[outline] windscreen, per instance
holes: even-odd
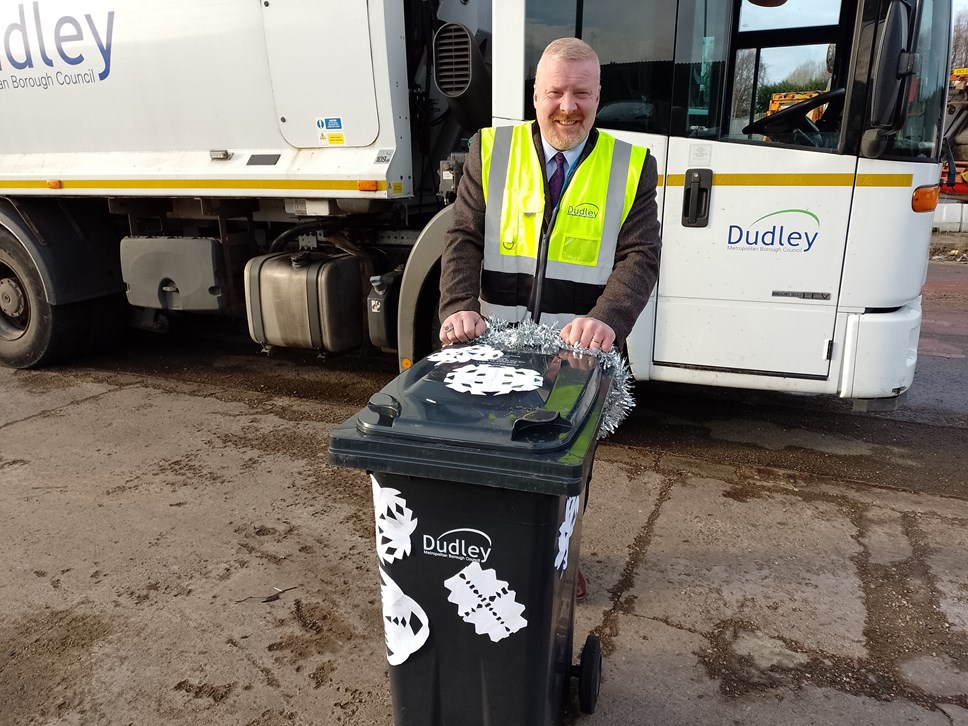
[[[789,146],[823,153],[855,153],[861,131],[869,127],[868,70],[873,71],[872,56],[886,1],[879,10],[854,0],[790,0],[770,6],[745,0],[718,2],[711,0],[682,0],[672,5],[661,0],[529,0],[526,4],[525,117],[534,119],[532,100],[535,70],[543,48],[556,37],[571,36],[584,38],[598,51],[602,62],[602,90],[597,122],[601,127],[732,142]],[[906,0],[918,62],[902,102],[900,131],[886,139],[882,157],[934,161],[938,158],[946,97],[951,21],[951,0]]]

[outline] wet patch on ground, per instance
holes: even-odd
[[[629,548],[629,555],[618,581],[609,593],[611,606],[605,613],[600,623],[592,632],[601,639],[603,657],[607,657],[615,651],[615,639],[618,633],[620,616],[630,614],[634,611],[635,596],[630,594],[637,572],[646,558],[658,518],[663,504],[669,497],[674,485],[673,479],[663,482],[656,505],[650,514],[646,523],[639,531]]]
[[[14,373],[15,381],[22,390],[33,395],[39,396],[58,391],[68,390],[75,387],[77,383],[72,376],[53,371],[21,370]]]
[[[215,703],[219,703],[230,695],[237,685],[236,683],[232,683],[220,685],[214,685],[206,683],[197,684],[187,680],[183,680],[175,685],[173,690],[184,692],[194,699],[210,699]]]
[[[93,651],[99,643],[111,636],[113,627],[104,617],[75,608],[66,610],[47,610],[4,625],[0,629],[0,653],[4,654],[0,666],[0,723],[21,725],[47,723],[83,708],[85,692],[93,677]]]
[[[867,658],[849,658],[814,649],[794,640],[761,633],[756,623],[737,618],[718,622],[711,632],[703,633],[709,647],[696,654],[710,678],[718,680],[723,697],[736,698],[777,689],[789,690],[808,685],[835,689],[850,694],[888,701],[902,698],[932,710],[947,703],[968,709],[968,634],[948,623],[941,605],[942,596],[928,563],[931,552],[921,529],[922,514],[897,512],[905,547],[895,547],[896,557],[871,556],[872,527],[884,519],[872,515],[871,508],[845,495],[833,495],[810,487],[820,480],[763,469],[738,471],[721,495],[740,503],[777,495],[794,496],[805,502],[833,504],[855,527],[854,539],[862,548],[853,558],[867,611],[864,633]],[[628,560],[634,570],[649,562],[646,538]],[[670,485],[650,519],[656,519],[674,484]],[[603,621],[602,632],[611,636],[612,612]],[[620,585],[626,590],[635,572]],[[688,628],[656,618],[670,627]]]
[[[0,470],[9,469],[15,467],[24,466],[30,463],[23,459],[6,459],[0,455]]]
[[[293,711],[268,709],[262,713],[259,717],[248,722],[244,726],[293,726],[298,723],[296,713]]]
[[[329,501],[334,500],[351,508],[343,520],[357,535],[371,541],[374,535],[372,508],[372,492],[369,480],[363,472],[335,466],[328,463],[327,456],[329,441],[328,432],[316,432],[304,426],[277,425],[271,433],[222,433],[210,444],[244,451],[249,450],[262,454],[275,455],[300,462],[305,468],[304,473],[298,477],[295,486],[304,491],[319,507]]]
[[[275,653],[285,652],[291,654],[292,658],[300,661],[315,656],[328,656],[336,653],[356,636],[355,628],[341,616],[338,603],[325,600],[310,600],[296,599],[292,607],[291,617],[281,622],[286,626],[297,625],[299,629],[268,645],[268,651]]]

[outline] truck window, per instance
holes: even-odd
[[[597,0],[585,3],[582,19],[582,36],[599,54],[602,65],[602,90],[597,123],[602,127],[640,132],[669,134],[672,109],[673,58],[676,17],[664,0]]]
[[[531,0],[527,5],[526,90],[526,118],[534,118],[532,100],[535,69],[542,50],[553,39],[566,35],[574,35],[588,42],[598,53],[602,65],[601,94],[597,122],[603,128],[666,134],[670,132],[670,120],[673,116],[672,99],[673,61],[676,15],[663,0],[597,0],[593,2],[561,2],[557,0]]]
[[[840,16],[840,0],[788,0],[784,7],[767,7],[754,5],[747,1],[741,7],[739,22],[740,32],[789,28],[802,28],[837,24]]]
[[[947,92],[948,59],[947,55],[949,18],[944,14],[950,13],[950,4],[934,0],[924,0],[921,7],[916,45],[919,61],[915,75],[911,80],[904,112],[904,122],[899,132],[893,137],[882,157],[930,161],[938,161],[940,142]]]
[[[544,48],[552,41],[561,37],[579,37],[577,27],[579,0],[529,0],[526,5],[525,51],[524,118],[531,120],[535,119],[533,100],[536,69]]]
[[[676,104],[687,109],[685,124],[673,124],[672,134],[731,141],[782,144],[827,151],[839,149],[850,46],[849,34],[855,5],[851,0],[789,0],[778,7],[761,7],[744,0],[741,4],[699,3],[681,5],[676,59],[677,77]],[[803,104],[774,121],[771,116]],[[738,18],[730,10],[738,6]]]
[[[789,131],[775,131],[771,133],[743,132],[747,127],[759,120],[830,90],[832,77],[826,66],[828,44],[806,45],[782,47],[744,48],[737,51],[728,129],[724,137],[740,140],[754,140],[829,148],[836,148],[840,123],[822,122],[826,107],[821,106],[804,113],[805,118],[813,123],[814,129],[805,121],[802,128],[794,127]],[[823,132],[817,122],[824,123]]]
[[[723,97],[726,79],[731,21],[731,3],[700,3],[681,3],[679,14],[675,68],[675,90],[674,103],[679,112],[673,115],[672,135],[718,139],[722,123]]]

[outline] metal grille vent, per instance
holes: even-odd
[[[457,96],[466,91],[471,82],[472,48],[472,40],[466,28],[458,24],[447,24],[438,31],[435,41],[435,79],[441,92],[448,96]]]

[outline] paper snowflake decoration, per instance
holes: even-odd
[[[515,600],[515,592],[508,589],[508,583],[497,579],[495,569],[482,570],[478,562],[473,562],[444,583],[451,593],[447,600],[457,605],[459,615],[465,622],[474,625],[476,634],[488,636],[492,642],[497,642],[526,627],[527,621],[521,616],[526,608]]]
[[[464,347],[449,346],[431,355],[426,359],[436,362],[438,365],[444,363],[460,363],[474,361],[490,361],[498,359],[504,355],[503,351],[497,349],[488,345],[475,345]]]
[[[555,568],[562,576],[567,567],[569,555],[570,540],[574,531],[579,509],[580,498],[577,496],[572,496],[567,499],[564,520],[560,526],[559,530]]]
[[[429,636],[429,621],[425,612],[418,603],[404,593],[396,583],[380,567],[382,608],[383,612],[387,658],[390,665],[400,665],[425,644]]]
[[[419,521],[413,517],[413,512],[406,506],[406,502],[398,490],[380,487],[376,477],[371,474],[374,507],[376,522],[376,540],[378,556],[382,563],[389,564],[409,555],[411,551],[411,537]]]
[[[539,389],[543,384],[543,379],[540,373],[531,369],[517,368],[484,364],[469,364],[448,373],[444,381],[445,385],[455,391],[475,395],[504,395],[511,392],[524,392]]]

